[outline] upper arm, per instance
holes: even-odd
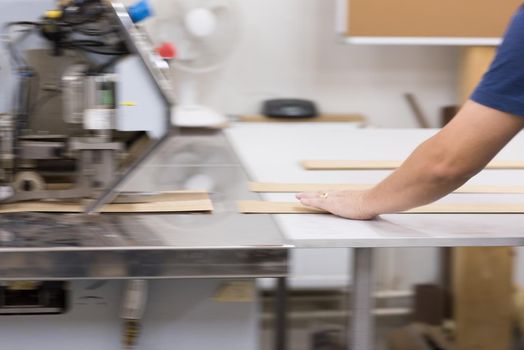
[[[488,107],[472,101],[468,101],[453,120],[428,142],[430,148],[439,150],[439,156],[448,167],[454,168],[463,173],[475,173],[483,168],[524,126],[524,117],[517,116]]]
[[[496,56],[489,69],[485,74],[482,80],[473,93],[471,99],[481,104],[500,111],[524,117],[524,6],[521,6],[513,18],[506,32],[502,43],[497,50]]]
[[[513,18],[495,58],[486,74],[471,96],[471,100],[466,103],[457,115],[432,141],[432,146],[438,146],[439,151],[435,151],[434,156],[443,160],[441,163],[445,168],[452,169],[458,173],[471,175],[480,170],[524,127],[524,6],[521,6]]]

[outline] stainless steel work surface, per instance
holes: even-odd
[[[287,271],[287,245],[270,215],[248,216],[237,214],[235,200],[245,196],[256,198],[247,192],[246,179],[243,169],[221,132],[201,131],[185,131],[175,136],[137,172],[122,189],[126,191],[156,191],[190,189],[204,189],[209,190],[216,210],[212,213],[136,215],[105,215],[91,216],[29,213],[0,215],[0,279],[130,278],[135,277],[153,278],[182,277],[267,277],[284,275]]]
[[[419,129],[359,129],[347,124],[332,124],[322,125],[312,124],[273,124],[261,125],[239,124],[225,132],[244,164],[252,181],[274,182],[345,183],[375,183],[389,175],[391,171],[307,171],[301,168],[299,161],[307,159],[399,160],[404,160],[416,146],[437,132],[437,130]],[[296,247],[403,247],[426,246],[515,246],[524,245],[524,214],[400,214],[384,215],[374,221],[354,221],[323,214],[279,214],[274,216],[287,239]],[[479,185],[520,185],[524,183],[524,170],[484,170],[468,182]],[[524,194],[451,194],[438,202],[445,203],[524,203]],[[502,160],[524,160],[524,134],[519,134],[496,158]],[[278,201],[295,201],[294,194],[264,194],[264,199]],[[253,217],[259,214],[248,214]]]

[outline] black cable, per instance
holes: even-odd
[[[105,30],[100,30],[89,28],[83,28],[79,27],[81,28],[75,28],[74,31],[87,36],[102,36],[118,32],[118,28],[112,28]]]
[[[42,23],[31,21],[13,21],[15,22],[10,22],[5,24],[4,27],[8,27],[16,25],[25,26],[40,26],[41,24]]]
[[[127,51],[120,51],[110,50],[96,49],[92,47],[78,46],[74,46],[75,48],[91,53],[102,55],[107,55],[111,56],[120,55],[124,55],[128,53]]]
[[[74,47],[78,46],[82,46],[87,47],[87,46],[92,47],[99,47],[106,46],[106,44],[104,42],[100,41],[84,39],[77,39],[75,40],[74,40],[66,42],[66,43],[71,45]]]
[[[80,49],[87,52],[103,55],[124,55],[130,53],[125,49],[119,49],[114,46],[109,46],[104,43],[99,41],[89,40],[76,40],[72,41],[66,42],[64,44],[73,48]]]

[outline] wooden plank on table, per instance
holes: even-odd
[[[504,203],[492,203],[480,204],[474,203],[470,204],[464,203],[451,203],[449,204],[441,203],[423,206],[399,213],[399,214],[406,213],[416,214],[416,213],[439,214],[471,214],[484,213],[488,214],[503,213],[524,213],[524,204]],[[286,202],[258,201],[241,201],[237,202],[238,210],[242,213],[288,214],[294,214],[303,213],[312,214],[325,213],[325,211],[305,206],[297,202]]]
[[[404,161],[376,160],[378,161],[360,160],[304,160],[300,162],[303,168],[307,170],[392,170],[398,168]],[[513,170],[524,169],[524,161],[504,161],[494,161],[488,164],[484,169],[496,169]]]
[[[101,209],[101,213],[157,213],[164,212],[162,213],[189,212],[209,212],[213,210],[212,202],[208,199],[204,200],[169,201],[142,203],[110,204],[105,206]]]
[[[179,202],[203,200],[209,199],[207,191],[201,190],[181,190],[179,191],[146,192],[124,192],[118,195],[112,203],[113,204],[145,203],[154,202]]]
[[[248,185],[250,191],[264,193],[291,193],[317,191],[321,191],[332,190],[336,191],[341,190],[347,190],[356,191],[369,189],[375,185],[371,184],[359,184],[327,183],[277,183],[255,182],[250,182]],[[486,193],[509,194],[517,194],[524,193],[524,186],[509,186],[487,185],[465,185],[454,191],[456,193]]]
[[[54,202],[32,201],[25,202],[21,202],[0,205],[0,213],[32,212],[47,212],[78,213],[82,212],[83,207],[80,203],[76,202]]]
[[[251,192],[283,193],[306,192],[311,191],[334,190],[363,190],[371,188],[374,185],[368,184],[338,184],[330,183],[332,184],[323,183],[275,183],[253,182],[249,182],[248,187]]]
[[[293,123],[294,122],[311,122],[315,123],[334,122],[357,122],[362,123],[366,122],[366,117],[360,114],[334,115],[326,115],[324,114],[319,116],[311,118],[276,118],[268,117],[264,115],[245,115],[239,116],[239,122],[256,122],[260,123],[287,122]]]
[[[155,198],[150,199],[148,202],[136,203],[128,203],[108,204],[101,208],[100,213],[162,213],[193,212],[208,212],[213,210],[213,205],[207,193],[203,192],[191,192],[183,191],[179,193],[173,192],[164,194],[160,194]],[[68,213],[81,213],[84,209],[84,205],[80,202],[48,201],[30,201],[26,202],[22,202],[0,205],[0,213],[29,212],[45,212]]]

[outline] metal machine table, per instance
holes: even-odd
[[[209,214],[105,215],[96,216],[43,214],[31,213],[0,215],[0,280],[15,280],[20,279],[43,280],[143,278],[253,277],[276,277],[286,275],[288,247],[271,217],[247,217],[237,213],[234,202],[239,197],[248,196],[244,171],[221,132],[193,130],[175,136],[136,173],[125,186],[123,190],[136,191],[156,191],[190,189],[209,189],[216,210]]]

